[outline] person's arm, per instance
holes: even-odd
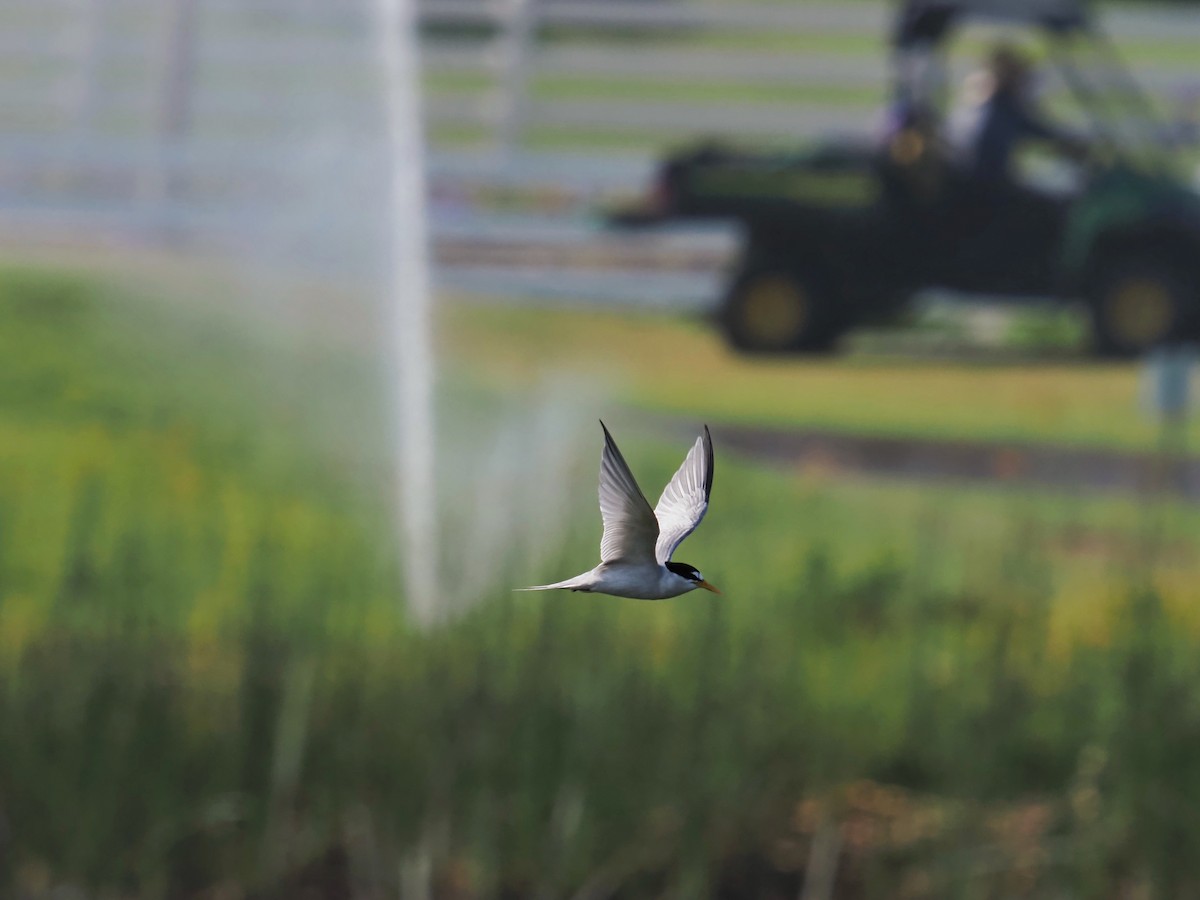
[[[1051,124],[1024,106],[1019,106],[1014,110],[1018,129],[1022,136],[1046,141],[1053,144],[1062,152],[1071,156],[1082,156],[1087,154],[1090,144],[1086,139],[1079,135]]]
[[[1014,119],[1021,137],[1040,139],[1053,142],[1057,142],[1068,137],[1066,133],[1047,122],[1023,104],[1014,104],[1013,109]]]

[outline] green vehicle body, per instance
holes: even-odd
[[[1200,251],[1200,194],[1181,183],[1181,179],[1163,172],[1150,172],[1128,165],[1117,163],[1095,175],[1083,193],[1074,201],[1061,248],[1061,267],[1068,284],[1077,287],[1085,282],[1087,271],[1096,264],[1106,249],[1122,242],[1147,242],[1160,247],[1175,245]]]

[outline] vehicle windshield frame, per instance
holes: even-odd
[[[903,74],[922,67],[913,65],[914,58],[926,57],[925,68],[945,69],[944,54],[964,28],[978,24],[1021,25],[1037,33],[1047,46],[1046,63],[1055,70],[1085,116],[1091,136],[1102,149],[1102,158],[1153,171],[1166,171],[1173,167],[1179,151],[1165,117],[1122,59],[1112,39],[1092,15],[1089,4],[1080,0],[911,0],[900,7],[892,40],[893,80],[897,91],[913,96],[913,86]]]

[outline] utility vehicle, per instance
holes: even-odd
[[[705,142],[666,158],[647,197],[610,217],[617,226],[643,226],[695,218],[737,222],[745,238],[715,316],[730,345],[747,352],[817,352],[832,349],[843,334],[861,323],[897,317],[920,290],[941,289],[953,296],[1086,305],[1096,354],[1131,357],[1159,344],[1193,338],[1200,327],[1200,198],[1179,173],[1167,126],[1118,56],[1085,0],[908,0],[898,6],[891,42],[894,103],[914,114],[878,142],[825,141],[793,153],[763,153]],[[1022,189],[1002,210],[980,207],[963,167],[943,145],[946,47],[964,25],[994,20],[1029,31],[1045,44],[1046,65],[1057,74],[1085,118],[1090,151],[1067,187]]]

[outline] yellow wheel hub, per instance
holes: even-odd
[[[742,310],[743,328],[746,336],[762,347],[784,347],[789,345],[806,326],[810,313],[810,299],[804,287],[792,279],[782,275],[773,275],[757,279],[745,288]]]
[[[1172,324],[1173,303],[1169,289],[1159,281],[1149,277],[1130,278],[1118,284],[1106,299],[1105,310],[1111,333],[1124,344],[1135,348],[1147,347],[1166,336]]]

